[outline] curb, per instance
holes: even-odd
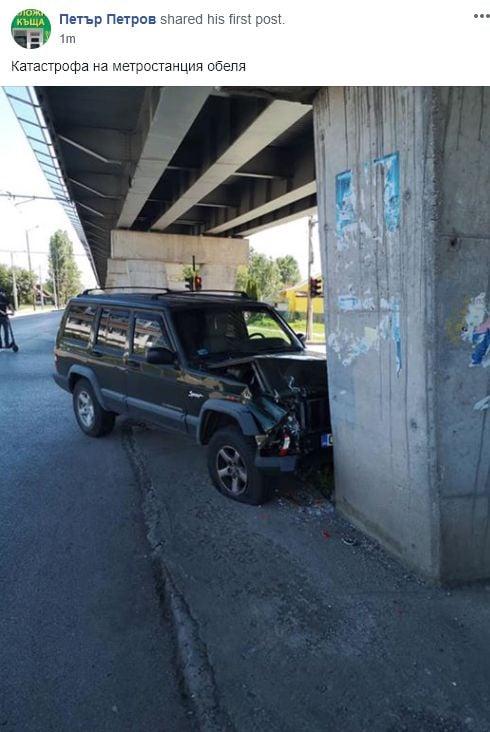
[[[136,482],[141,494],[144,520],[147,528],[147,537],[150,547],[156,586],[162,607],[170,617],[173,628],[177,651],[178,674],[185,690],[186,700],[192,710],[198,729],[203,732],[233,732],[234,728],[225,711],[220,707],[213,669],[209,659],[206,646],[199,633],[199,626],[183,594],[178,588],[165,555],[165,538],[161,526],[161,508],[143,459],[139,453],[131,424],[127,422],[122,425],[122,437],[123,447],[128,457]]]

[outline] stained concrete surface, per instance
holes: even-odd
[[[190,719],[180,705],[175,678],[182,672],[182,660],[171,670],[175,635],[186,644],[187,666],[195,659],[192,708],[198,707],[211,686],[219,708],[217,730],[288,732],[487,732],[490,728],[490,586],[480,585],[449,590],[424,585],[351,527],[311,485],[284,480],[272,502],[260,508],[244,506],[223,498],[207,480],[204,450],[173,435],[150,430],[121,419],[113,435],[98,441],[88,439],[76,428],[68,397],[50,382],[52,334],[57,316],[42,316],[28,332],[19,334],[20,354],[0,353],[2,414],[8,414],[8,430],[2,419],[1,469],[3,518],[0,525],[1,614],[0,722],[9,730],[186,730]],[[176,634],[167,615],[162,616],[147,555],[157,546],[168,577],[166,593],[180,602],[182,627],[190,627],[190,633]]]

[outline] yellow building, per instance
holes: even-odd
[[[306,280],[292,287],[287,288],[281,292],[281,304],[287,304],[287,313],[298,313],[306,315],[307,307],[307,296],[309,284]],[[321,297],[312,298],[313,308],[314,315],[322,315],[324,311],[324,299],[322,295]],[[316,276],[316,277],[322,281],[322,277]]]

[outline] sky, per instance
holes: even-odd
[[[0,240],[0,263],[11,265],[12,258],[16,266],[28,268],[26,236],[28,236],[32,267],[38,278],[46,279],[48,270],[48,252],[50,236],[58,229],[67,231],[73,244],[77,264],[81,272],[83,287],[92,287],[96,284],[92,269],[83,247],[62,208],[56,201],[33,201],[20,203],[21,199],[12,199],[0,195],[0,216],[2,223],[2,236]],[[53,196],[52,192],[2,88],[0,94],[0,192],[33,196]],[[293,255],[298,261],[302,278],[306,280],[308,261],[308,221],[306,217],[289,223],[273,227],[249,238],[250,244],[255,250],[275,258],[289,254]],[[314,230],[314,263],[312,267],[313,274],[320,273],[321,267],[318,251],[317,226]]]
[[[290,254],[294,256],[298,262],[302,279],[306,280],[308,265],[308,217],[303,217],[294,221],[273,227],[250,237],[249,241],[252,248],[273,258],[281,257]],[[312,275],[321,275],[321,264],[319,252],[318,225],[313,228],[313,252]]]
[[[0,262],[10,266],[12,253],[14,265],[28,269],[28,261],[26,247],[26,231],[29,238],[32,267],[37,276],[47,277],[49,238],[58,229],[66,230],[73,244],[77,264],[82,274],[82,282],[85,287],[93,286],[95,282],[91,267],[82,245],[60,205],[55,201],[32,201],[18,205],[21,199],[11,199],[0,196],[0,216],[2,223],[2,235],[0,239]],[[22,194],[36,196],[53,196],[52,192],[2,89],[0,93],[0,193]]]

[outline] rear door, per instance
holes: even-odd
[[[135,418],[180,431],[185,431],[184,409],[180,406],[182,373],[179,364],[163,365],[151,364],[146,361],[146,353],[150,347],[164,347],[174,350],[170,340],[167,327],[162,314],[155,312],[133,311],[130,345],[126,360],[127,372],[127,397],[128,413]]]
[[[90,355],[91,367],[95,373],[107,406],[112,410],[118,413],[124,413],[126,409],[125,399],[126,391],[126,365],[125,360],[128,346],[129,310],[116,307],[102,307],[95,336],[95,341]]]

